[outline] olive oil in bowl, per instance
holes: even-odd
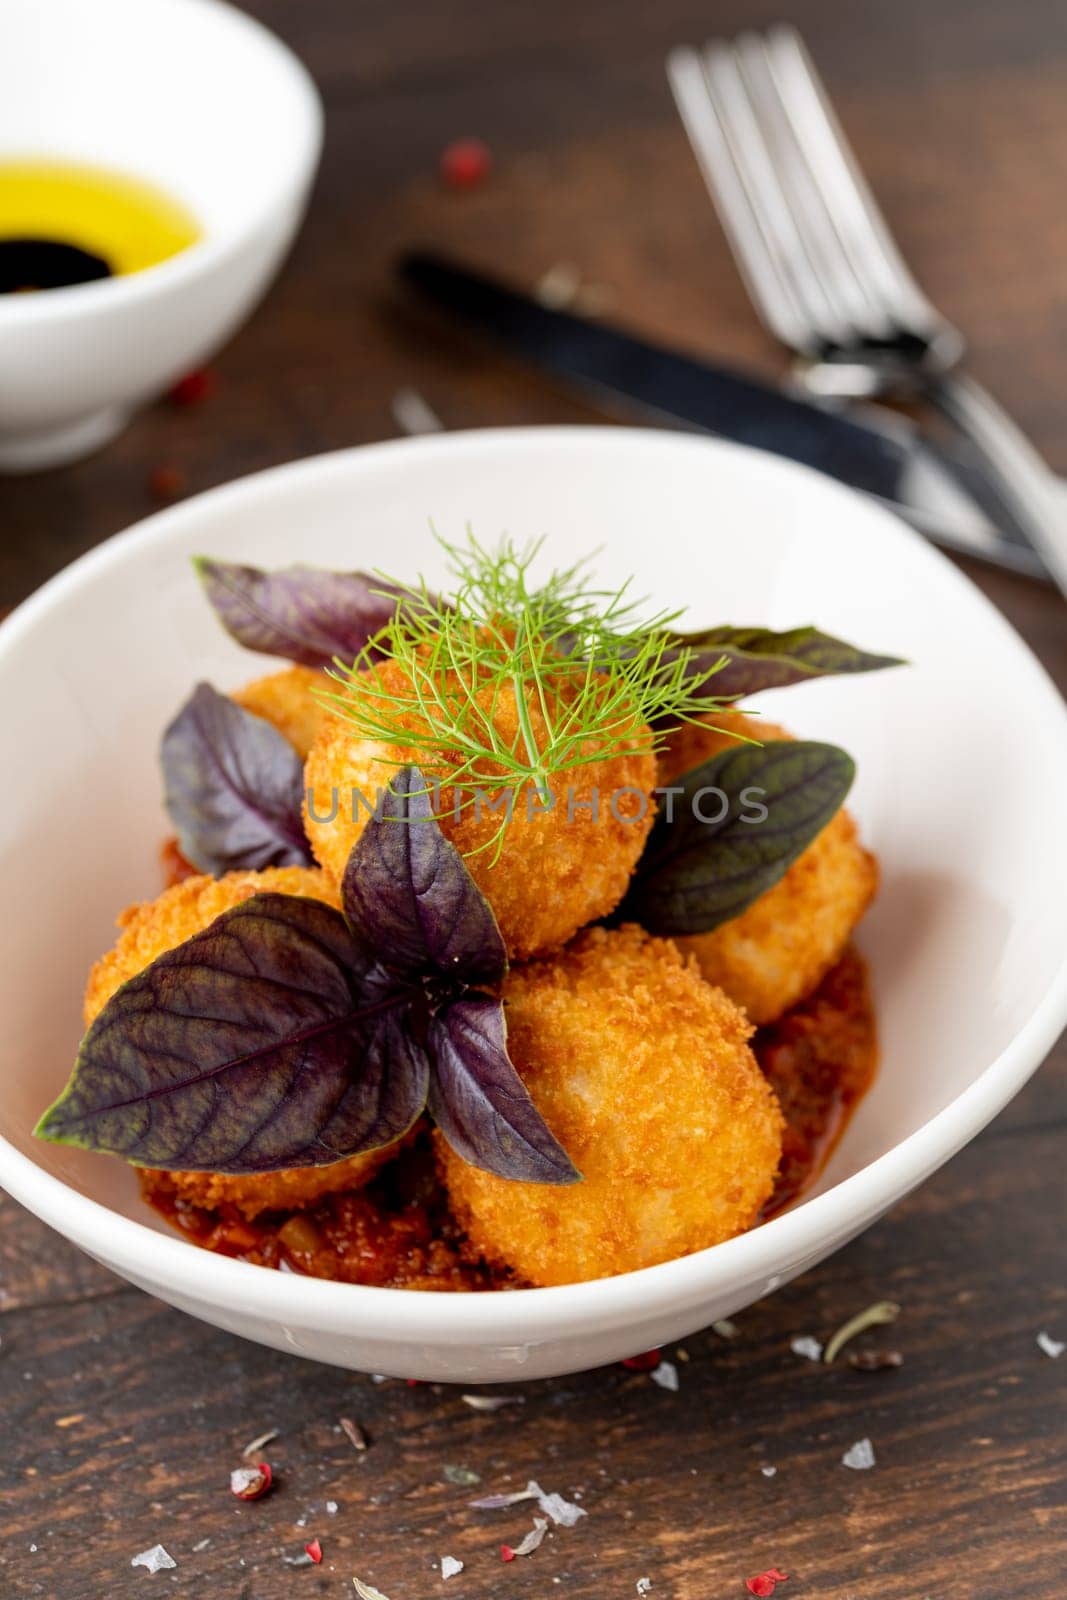
[[[202,238],[201,226],[185,206],[151,183],[123,174],[74,163],[0,159],[0,294],[60,288],[135,273],[168,260]]]

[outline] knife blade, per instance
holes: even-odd
[[[620,328],[547,306],[484,274],[432,253],[412,252],[399,261],[401,280],[438,308],[453,313],[471,329],[599,401],[621,398],[659,420],[704,431],[780,455],[820,470],[890,506],[925,534],[948,547],[1033,576],[1044,572],[1030,548],[1003,537],[977,506],[965,483],[966,474],[901,419],[888,415],[876,426],[794,396],[748,376],[640,338]]]

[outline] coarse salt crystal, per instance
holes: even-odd
[[[441,1561],[441,1575],[443,1579],[450,1579],[463,1571],[464,1567],[463,1561],[446,1554]]]
[[[799,1336],[792,1340],[790,1346],[793,1353],[803,1358],[816,1363],[821,1361],[823,1353],[823,1346],[818,1340],[811,1336]]]
[[[443,431],[443,423],[422,395],[412,388],[404,388],[394,393],[391,408],[394,421],[402,433],[412,436],[418,436]]]
[[[131,1560],[131,1567],[143,1567],[150,1573],[177,1568],[177,1563],[160,1543],[134,1556]]]
[[[876,1463],[875,1453],[870,1439],[865,1437],[854,1443],[844,1454],[841,1459],[842,1465],[853,1470],[867,1470],[873,1468]]]
[[[652,1381],[662,1388],[671,1392],[677,1392],[679,1388],[679,1380],[677,1368],[672,1362],[662,1361],[650,1374]]]
[[[587,1516],[587,1512],[580,1506],[566,1500],[557,1493],[544,1493],[537,1484],[531,1483],[530,1487],[536,1490],[539,1508],[558,1525],[568,1528],[575,1526],[579,1520]]]

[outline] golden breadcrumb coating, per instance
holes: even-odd
[[[115,947],[96,962],[90,974],[84,1002],[85,1026],[89,1026],[118,988],[159,956],[205,928],[222,913],[258,893],[283,893],[313,898],[337,907],[338,894],[320,871],[300,866],[231,873],[218,880],[205,876],[192,876],[168,889],[154,901],[129,906],[117,920],[122,933]],[[268,1210],[307,1206],[326,1193],[356,1188],[367,1182],[396,1150],[392,1146],[321,1167],[236,1176],[197,1172],[172,1172],[176,1194],[191,1204],[211,1209],[227,1202],[249,1218]]]
[[[271,723],[296,749],[302,760],[306,758],[326,715],[326,709],[316,697],[316,692],[336,688],[324,672],[301,665],[293,666],[255,680],[232,692],[231,698],[249,712]]]
[[[357,1190],[369,1182],[386,1162],[394,1157],[399,1144],[384,1149],[350,1157],[326,1166],[284,1169],[252,1175],[236,1175],[174,1171],[151,1174],[148,1187],[171,1201],[178,1200],[211,1212],[228,1205],[249,1220],[267,1212],[302,1210],[312,1206],[326,1195]]]
[[[679,947],[695,956],[707,981],[717,984],[759,1025],[773,1021],[810,994],[841,957],[852,931],[874,898],[878,883],[877,860],[863,848],[852,816],[843,807],[786,872],[781,880],[735,918],[706,933],[678,938]],[[692,723],[675,731],[659,757],[659,784],[666,785],[735,742],[739,734],[767,742],[792,738],[785,728],[739,711],[721,711],[707,717],[716,727]]]
[[[191,876],[164,891],[157,899],[128,906],[116,920],[123,931],[115,946],[95,963],[90,973],[84,1001],[84,1019],[87,1027],[119,987],[158,957],[207,927],[221,914],[260,892],[284,893],[317,899],[336,907],[340,903],[335,889],[318,869],[298,867],[232,872],[219,879],[204,875]]]
[[[557,949],[581,927],[609,913],[622,898],[652,823],[655,765],[650,730],[636,719],[625,733],[625,747],[637,754],[610,754],[556,775],[550,785],[555,804],[544,810],[532,789],[517,797],[498,859],[493,849],[480,849],[493,839],[506,812],[483,805],[479,815],[467,796],[460,805],[446,781],[456,766],[456,755],[378,743],[360,736],[344,718],[329,715],[306,761],[306,786],[313,803],[305,808],[305,822],[314,855],[330,877],[339,882],[352,848],[377,800],[401,765],[412,763],[441,784],[438,818],[443,831],[466,858],[467,867],[494,909],[509,955],[520,960]],[[410,686],[401,666],[388,661],[363,673],[359,689],[372,707],[376,694],[397,694]],[[493,708],[493,725],[509,747],[522,748],[516,693],[510,688],[501,690]],[[531,691],[526,707],[535,739],[543,743],[546,720]],[[500,796],[490,787],[502,777],[498,768],[485,779],[490,802]],[[417,732],[418,722],[412,717],[407,725]],[[336,794],[337,816],[330,819]],[[353,793],[363,797],[353,807]]]
[[[541,1287],[615,1275],[713,1246],[753,1225],[773,1186],[781,1150],[784,1119],[748,1044],[752,1028],[742,1012],[718,990],[707,984],[671,941],[653,938],[633,925],[614,930],[590,929],[556,957],[513,969],[504,986],[510,1053],[542,1115],[583,1176],[583,1182],[560,1188],[504,1180],[469,1166],[435,1134],[443,1180],[455,1215],[486,1259]]]

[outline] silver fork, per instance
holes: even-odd
[[[780,26],[694,49],[680,46],[667,57],[668,74],[679,112],[753,302],[767,328],[797,354],[796,377],[812,393],[819,396],[926,398],[954,423],[975,447],[1003,504],[1067,596],[1067,522],[1050,469],[1015,424],[983,388],[958,370],[966,348],[962,336],[930,304],[903,260],[852,153],[805,47],[794,28]]]

